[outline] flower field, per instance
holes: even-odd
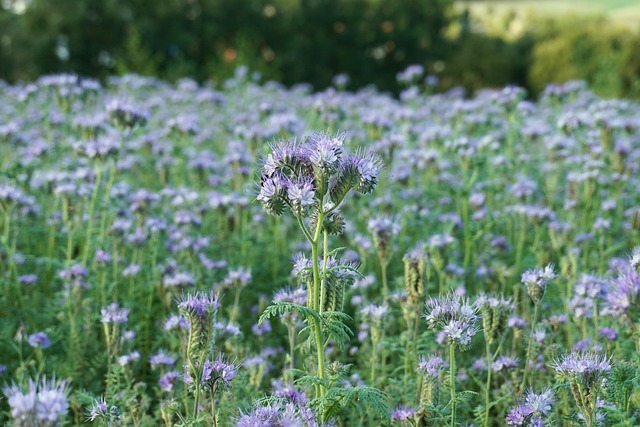
[[[482,91],[468,99],[459,89],[432,95],[417,66],[398,76],[406,87],[398,99],[370,88],[352,94],[336,88],[317,93],[302,85],[288,89],[272,82],[260,83],[243,69],[219,87],[183,79],[174,84],[130,74],[100,82],[71,75],[44,76],[34,83],[0,84],[0,424],[29,427],[90,425],[113,426],[620,426],[639,426],[640,296],[640,104],[596,97],[581,81],[549,86],[535,103],[516,87]]]

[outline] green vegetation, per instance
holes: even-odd
[[[100,78],[115,74],[136,73],[175,81],[185,75],[199,81],[223,82],[240,65],[246,65],[266,80],[273,80],[289,86],[308,82],[316,91],[330,86],[338,73],[348,75],[347,90],[374,84],[380,89],[398,94],[402,88],[397,84],[396,75],[411,64],[420,64],[438,83],[434,90],[442,91],[460,85],[470,93],[479,89],[513,84],[526,88],[530,96],[536,97],[545,84],[583,78],[598,95],[610,97],[640,97],[640,64],[635,54],[640,41],[637,23],[640,16],[640,4],[631,0],[519,1],[400,0],[392,2],[373,0],[203,0],[196,2],[169,0],[157,4],[146,0],[97,0],[90,2],[67,0],[33,0],[18,14],[15,1],[0,2],[0,78],[11,82],[34,80],[40,75],[65,72]]]

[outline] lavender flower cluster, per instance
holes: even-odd
[[[0,330],[0,423],[19,426],[69,425],[83,420],[104,425],[329,425],[463,425],[473,420],[475,426],[639,425],[637,344],[640,327],[640,104],[600,98],[579,81],[550,85],[534,103],[520,88],[507,87],[466,94],[459,88],[432,95],[433,76],[423,80],[428,68],[418,64],[397,75],[406,89],[396,98],[369,88],[353,93],[330,88],[316,93],[304,85],[288,88],[272,82],[262,84],[244,69],[219,85],[183,79],[173,84],[130,74],[99,81],[68,75],[44,76],[36,82],[0,83]],[[280,307],[295,308],[257,324],[270,299]],[[317,366],[318,348],[324,349],[326,372]],[[333,368],[332,359],[352,368],[348,373]],[[341,75],[334,82],[341,89],[349,77]]]

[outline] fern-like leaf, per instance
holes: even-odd
[[[260,325],[269,318],[281,316],[286,312],[296,312],[308,321],[312,318],[319,322],[323,322],[321,316],[314,310],[302,305],[290,302],[278,302],[274,301],[272,305],[267,307],[259,318],[258,325]]]
[[[344,345],[353,335],[353,331],[344,323],[352,319],[347,313],[336,311],[327,311],[322,314],[323,319],[322,323],[324,332],[329,339],[333,339],[340,349],[344,349]]]
[[[376,388],[368,386],[358,386],[347,388],[333,388],[329,389],[323,398],[317,399],[318,410],[323,414],[323,419],[328,419],[336,416],[341,409],[350,406],[356,407],[360,404],[364,406],[369,411],[373,411],[379,416],[385,419],[389,419],[389,412],[386,394]]]

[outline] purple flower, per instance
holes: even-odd
[[[525,271],[522,275],[521,280],[527,287],[529,294],[535,303],[538,304],[544,295],[545,290],[548,282],[556,277],[553,264],[550,264],[543,268],[537,267],[533,269]]]
[[[361,309],[361,313],[364,317],[368,317],[377,322],[381,321],[384,316],[388,313],[389,306],[386,303],[379,306],[372,304],[368,305]]]
[[[140,354],[137,350],[132,352],[118,357],[117,361],[119,365],[124,367],[140,359]]]
[[[421,356],[421,357],[418,363],[417,370],[424,376],[432,380],[437,379],[440,371],[443,367],[447,365],[441,357],[436,355],[432,355],[428,357]]]
[[[160,365],[173,366],[177,360],[175,358],[161,351],[161,352],[155,354],[150,357],[149,362],[153,370]]]
[[[174,371],[169,371],[162,376],[159,381],[159,384],[163,391],[167,392],[171,392],[173,388],[176,379],[179,378],[180,374],[178,372]]]
[[[225,286],[243,287],[247,285],[251,281],[252,277],[251,269],[249,268],[238,267],[234,269],[229,269],[227,276],[222,283]]]
[[[95,400],[92,405],[90,409],[87,417],[88,421],[102,420],[105,424],[110,425],[114,425],[120,421],[121,421],[121,415],[119,409],[115,405],[109,406],[103,396],[99,400]]]
[[[334,136],[324,133],[314,133],[308,137],[309,147],[309,159],[315,167],[331,171],[335,171],[339,165],[339,162],[342,155],[342,149],[344,141],[347,135],[344,133]]]
[[[127,308],[121,308],[118,303],[112,303],[106,307],[101,309],[101,323],[126,323],[128,319],[129,309]]]
[[[83,265],[78,263],[71,266],[67,269],[63,270],[59,273],[59,277],[64,280],[72,279],[73,280],[77,280],[85,277],[88,275],[88,271]]]
[[[112,121],[120,127],[127,127],[131,128],[137,125],[143,126],[149,120],[149,113],[146,111],[133,104],[129,99],[121,98],[112,98],[106,105],[106,111]]]
[[[293,207],[297,212],[308,206],[315,204],[315,194],[313,185],[311,181],[300,181],[298,182],[290,182],[287,186],[287,195]]]
[[[18,277],[18,281],[22,284],[28,285],[36,283],[39,277],[35,274],[28,274],[26,275],[22,275]]]
[[[90,410],[88,420],[93,421],[100,417],[102,414],[106,414],[108,411],[108,405],[103,397],[99,400],[95,400]]]
[[[163,285],[169,287],[182,287],[191,286],[195,284],[195,280],[193,276],[189,273],[183,272],[175,272],[172,274],[166,275],[163,279]]]
[[[318,427],[313,411],[307,407],[289,402],[285,403],[281,401],[275,401],[265,405],[259,405],[255,406],[247,413],[242,413],[236,421],[235,427],[268,427],[292,427],[297,426],[314,427]]]
[[[583,274],[580,277],[574,288],[574,295],[569,304],[570,308],[574,311],[574,316],[577,318],[583,318],[581,317],[592,318],[597,299],[603,298],[606,288],[606,282],[602,279],[593,275]]]
[[[274,396],[285,399],[290,402],[298,406],[303,406],[308,403],[308,399],[305,392],[291,385],[287,385],[279,381],[274,384]]]
[[[518,359],[514,357],[504,355],[497,358],[492,364],[492,371],[495,372],[508,371],[517,368],[518,364]]]
[[[401,422],[406,421],[413,417],[416,413],[415,408],[405,407],[399,407],[392,412],[391,416],[391,420],[397,422]]]
[[[615,340],[618,336],[618,332],[614,329],[609,327],[604,327],[600,329],[599,333],[608,340],[611,341]]]
[[[478,319],[477,310],[477,306],[471,303],[463,296],[452,293],[444,297],[436,298],[430,298],[426,301],[424,314],[428,327],[438,331],[437,342],[442,342],[446,341],[463,349],[468,347],[472,338],[476,333],[476,323]]]
[[[51,345],[51,341],[48,336],[45,332],[38,332],[28,336],[27,341],[32,347],[46,349]]]
[[[593,353],[575,352],[575,351],[561,357],[555,364],[554,369],[559,377],[571,380],[578,378],[588,377],[590,382],[595,381],[595,378],[601,378],[611,369],[611,365],[607,356]]]
[[[121,273],[123,277],[132,277],[136,276],[140,273],[141,269],[140,265],[133,263],[132,263],[123,269]]]
[[[95,261],[98,263],[106,263],[111,261],[112,257],[110,253],[100,249],[99,248],[96,252],[95,257]]]
[[[531,390],[527,391],[522,399],[521,403],[509,412],[506,417],[506,421],[508,425],[518,427],[545,427],[545,417],[550,414],[555,398],[553,390],[547,388],[540,393],[536,393]]]
[[[2,391],[7,397],[12,416],[17,425],[40,426],[57,425],[62,422],[68,411],[69,407],[68,396],[69,392],[66,381],[56,381],[55,378],[47,380],[46,376],[37,381],[29,380],[26,392],[17,385],[6,386]]]
[[[184,311],[188,316],[199,319],[203,319],[205,318],[217,310],[220,306],[219,299],[219,295],[211,292],[207,293],[203,293],[197,290],[195,293],[188,293],[182,297],[178,303],[178,307]]]
[[[636,322],[638,315],[635,310],[629,310],[636,306],[639,300],[638,296],[640,293],[640,273],[629,266],[620,266],[617,276],[610,283],[609,291],[606,296],[606,302],[605,313],[623,317],[632,322]]]
[[[237,376],[237,367],[234,363],[230,362],[221,355],[220,355],[214,360],[206,359],[202,365],[200,379],[202,385],[207,386],[212,389],[215,388],[229,388],[231,381]],[[192,384],[193,380],[192,376],[188,368],[184,375],[184,380],[186,384]]]
[[[163,326],[165,330],[170,331],[175,328],[189,329],[190,325],[189,319],[181,315],[170,315],[165,321],[164,326]]]
[[[526,421],[533,413],[533,409],[526,405],[520,404],[513,409],[507,414],[506,419],[507,424],[511,426],[522,427],[527,426]]]
[[[300,142],[293,140],[284,141],[271,145],[271,152],[264,161],[261,172],[260,190],[257,198],[269,214],[281,215],[287,207],[298,217],[308,212],[311,206],[326,204],[325,197],[329,196],[330,201],[339,205],[350,190],[365,193],[371,192],[377,183],[381,161],[375,154],[367,152],[343,153],[342,148],[346,133],[334,136],[324,133],[314,133]],[[318,180],[321,180],[324,184],[318,188]]]
[[[509,317],[507,324],[509,328],[524,328],[526,325],[526,320],[518,316],[514,316]]]
[[[252,327],[252,332],[256,335],[262,335],[271,331],[272,330],[270,322],[267,320],[265,321],[259,325],[260,324],[254,324]]]

